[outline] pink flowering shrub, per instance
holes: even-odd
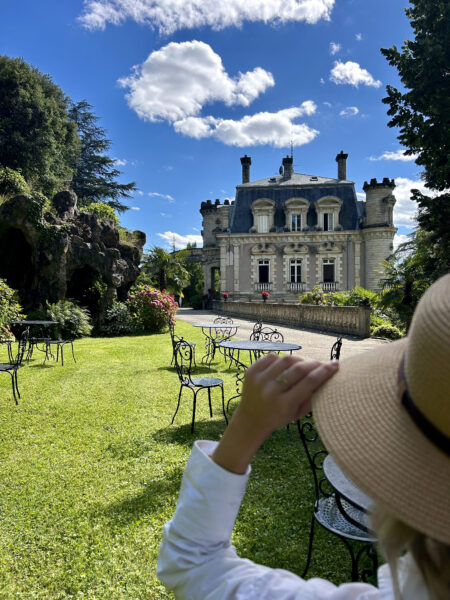
[[[169,317],[175,323],[175,315],[179,305],[174,301],[174,297],[165,290],[161,291],[155,289],[147,285],[138,285],[131,290],[128,297],[127,303],[129,311],[139,331],[151,333],[158,333],[163,331],[167,326]]]

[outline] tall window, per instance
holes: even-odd
[[[324,213],[323,217],[324,227],[323,226],[324,231],[333,231],[334,229],[334,217],[333,213]]]
[[[323,281],[324,283],[329,282],[335,282],[335,259],[323,259]]]
[[[301,214],[292,214],[291,217],[291,231],[301,231],[302,227],[302,223]]]
[[[265,233],[269,232],[269,216],[267,215],[257,215],[256,220],[256,224],[257,232],[260,233]]]
[[[302,263],[301,259],[291,259],[290,264],[290,281],[293,283],[301,282],[302,280],[301,275],[301,271]]]
[[[258,260],[258,265],[259,283],[269,283],[269,260]]]

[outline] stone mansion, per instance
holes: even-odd
[[[346,162],[348,155],[342,151],[336,156],[337,168],[337,179],[294,173],[292,156],[285,156],[279,175],[256,181],[250,179],[251,158],[246,155],[240,159],[242,167],[242,183],[236,186],[236,196],[234,201],[225,200],[222,205],[219,200],[202,202],[200,211],[203,218],[203,265],[205,276],[205,291],[214,288],[215,270],[220,272],[220,292],[228,292],[231,300],[261,300],[261,290],[270,291],[270,301],[296,303],[299,294],[319,285],[326,291],[347,290],[357,285],[373,289],[379,288],[380,264],[393,252],[393,241],[396,230],[393,224],[394,181],[386,178],[379,182],[375,179],[364,183],[365,202],[357,199],[353,182],[346,178]]]

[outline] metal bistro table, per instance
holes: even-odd
[[[240,360],[240,351],[249,351],[249,362],[252,363],[253,358],[257,359],[263,354],[271,352],[290,352],[301,349],[300,345],[292,343],[249,340],[233,341],[232,340],[220,342],[219,347],[227,351],[231,362],[235,364],[237,368],[236,379],[236,394],[229,399],[227,403],[227,412],[231,401],[241,396],[242,385],[246,369],[250,366]],[[234,350],[238,352],[238,357],[236,358],[232,351]]]
[[[226,324],[214,323],[202,323],[198,324],[194,324],[194,327],[200,327],[205,337],[205,354],[202,358],[201,363],[210,366],[215,355],[216,349],[222,342],[227,340],[235,335],[239,325],[231,323]]]
[[[41,326],[41,336],[29,338],[29,345],[26,360],[28,360],[31,358],[34,348],[38,350],[47,354],[47,349],[46,342],[52,338],[48,337],[44,337],[42,329],[48,326],[56,325],[59,324],[55,321],[37,320],[16,320],[11,322],[12,325],[19,325],[27,327],[36,326]],[[42,347],[39,347],[39,344],[42,344]]]
[[[336,492],[336,503],[341,513],[350,523],[368,533],[372,533],[368,526],[367,519],[363,522],[354,518],[355,514],[357,515],[358,511],[362,511],[365,516],[373,503],[373,500],[357,487],[345,474],[329,453],[323,463],[323,471],[326,478]],[[342,498],[357,509],[352,517],[350,511],[345,509],[341,501]]]

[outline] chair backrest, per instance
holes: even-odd
[[[331,360],[339,360],[342,344],[342,337],[338,337],[336,341],[333,345],[331,349],[330,361]]]
[[[283,334],[276,329],[268,327],[262,327],[260,331],[257,339],[260,341],[279,342],[284,342],[284,338]]]
[[[174,323],[171,317],[170,319],[169,317],[168,322],[168,326],[170,335],[173,342],[174,336],[174,332],[175,330]]]
[[[229,317],[221,316],[220,316],[215,319],[214,318],[214,323],[219,324],[233,324],[233,319]]]
[[[259,320],[254,324],[252,332],[249,339],[252,341],[259,341],[262,328],[263,327],[262,320]]]
[[[328,497],[332,495],[332,490],[330,485],[323,474],[323,463],[328,453],[324,448],[314,424],[312,413],[309,413],[304,419],[296,421],[301,441],[303,446],[313,475],[315,492],[315,510],[321,496]]]
[[[182,338],[181,337],[174,347],[174,358],[175,366],[180,382],[184,385],[193,385],[191,377],[191,372],[193,360],[193,346]]]
[[[14,366],[21,366],[27,347],[29,336],[29,326],[22,333],[18,343],[18,349],[17,354],[13,362]]]

